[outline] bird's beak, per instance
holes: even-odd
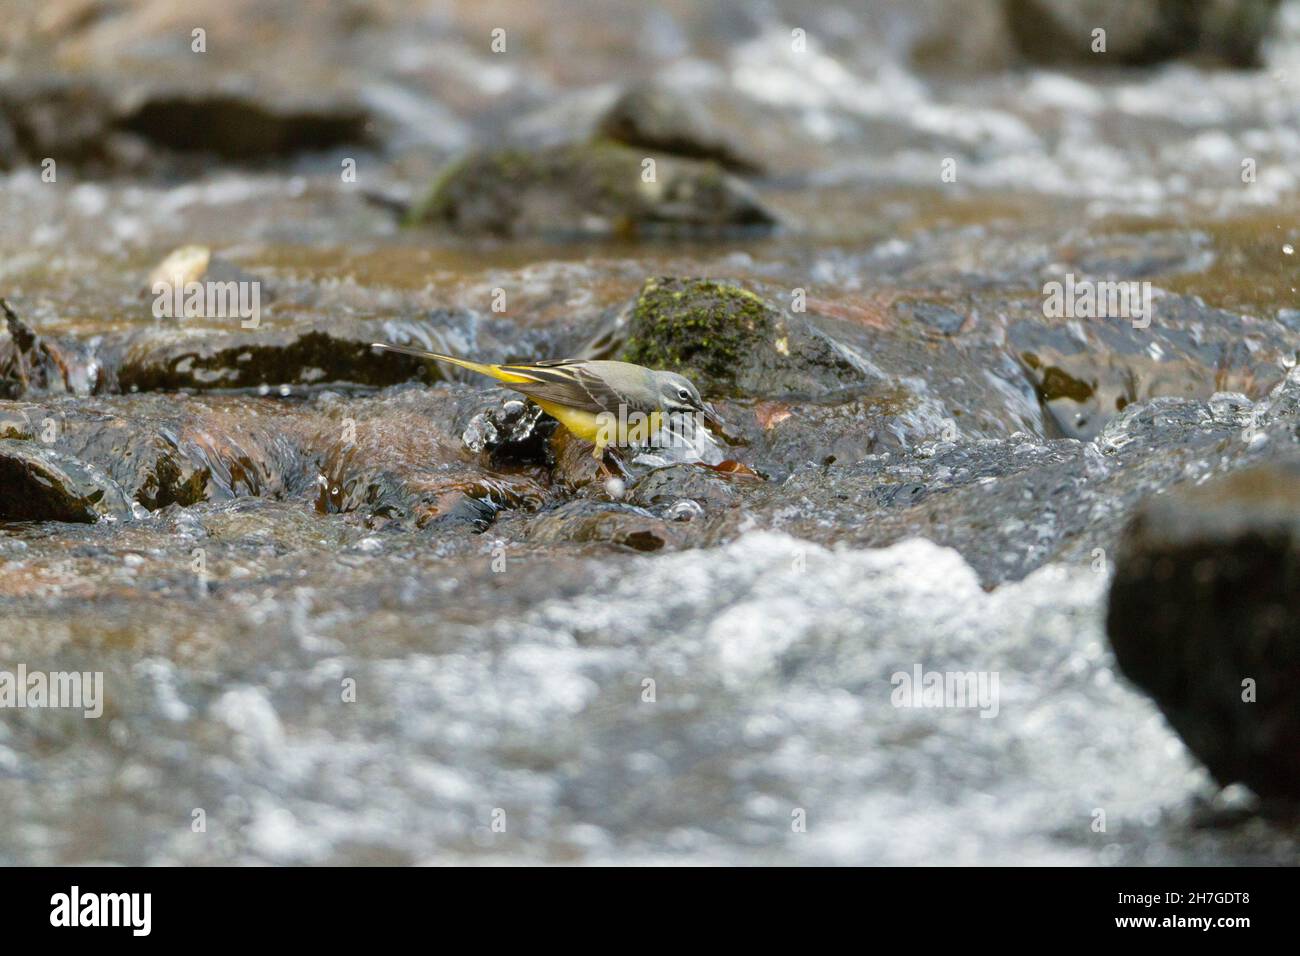
[[[725,422],[718,414],[711,404],[703,403],[700,410],[704,418],[706,424],[718,431],[722,431],[725,427]]]

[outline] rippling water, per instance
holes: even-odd
[[[29,165],[0,173],[0,293],[74,364],[73,393],[0,402],[0,440],[31,449],[46,418],[60,436],[49,448],[127,483],[173,453],[208,473],[207,494],[181,501],[191,474],[154,476],[176,500],[132,501],[95,524],[0,521],[0,669],[103,671],[105,715],[91,721],[70,710],[6,710],[0,720],[0,862],[243,863],[645,862],[802,863],[1296,863],[1296,838],[1259,821],[1207,827],[1241,795],[1218,790],[1147,699],[1117,675],[1103,628],[1109,549],[1132,506],[1148,494],[1287,451],[1294,438],[1300,111],[1300,3],[1288,2],[1259,70],[1224,70],[1181,62],[1140,70],[975,69],[995,44],[975,21],[944,25],[941,4],[808,8],[802,4],[615,4],[574,17],[555,5],[446,4],[376,13],[364,30],[321,19],[257,35],[213,72],[366,103],[387,137],[381,148],[338,149],[267,164],[96,176],[70,164],[53,185]],[[219,320],[170,326],[150,315],[147,275],[167,252],[196,241],[265,287],[264,343],[312,329],[397,340],[498,360],[598,348],[650,275],[728,277],[784,305],[803,289],[823,340],[856,384],[817,395],[729,396],[723,410],[735,433],[675,455],[645,455],[631,464],[642,495],[619,502],[574,480],[580,452],[492,454],[502,394],[429,372],[331,382],[323,360],[234,356],[250,376],[232,395],[193,381],[133,391],[124,371],[157,365],[232,334]],[[753,187],[787,225],[772,236],[674,242],[479,240],[404,228],[381,202],[413,199],[442,163],[471,143],[560,140],[582,128],[627,79],[649,73],[684,91],[769,164]],[[1066,271],[1153,281],[1166,318],[1146,337],[1117,325],[1043,321],[1041,284]],[[94,70],[125,89],[137,42],[171,21],[165,5],[144,4],[62,42],[50,64]],[[898,706],[900,679],[916,670],[996,679],[997,696],[985,707]],[[480,41],[503,15],[521,37],[517,56],[493,59]],[[963,69],[921,69],[904,54],[927,44]],[[169,83],[180,60],[160,53],[136,78]],[[1237,440],[1258,409],[1268,422],[1254,445]],[[340,184],[338,165],[355,152],[360,180]],[[759,473],[712,471],[725,457]],[[1055,369],[1055,392],[1026,370]]]

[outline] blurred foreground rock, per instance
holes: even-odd
[[[1241,472],[1203,485],[1153,498],[1138,514],[1126,532],[1111,591],[1107,627],[1118,663],[1127,676],[1152,695],[1174,728],[1220,783],[1244,782],[1263,798],[1300,799],[1300,571],[1300,461]]]

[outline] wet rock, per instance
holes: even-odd
[[[108,413],[94,414],[76,413],[59,418],[58,447],[82,461],[93,462],[113,478],[128,497],[151,511],[173,504],[189,506],[208,499],[217,489],[213,487],[211,466],[199,455],[178,446],[185,432],[181,417],[156,408],[157,418],[149,416],[143,421]],[[200,430],[210,438],[216,429],[212,422]],[[247,450],[240,450],[245,464],[250,462]],[[227,487],[227,495],[235,493]]]
[[[72,457],[34,443],[0,438],[0,518],[25,521],[94,522],[105,516],[128,517],[133,513],[130,504],[120,487],[100,471]]]
[[[942,303],[923,301],[899,303],[894,309],[904,321],[912,321],[931,334],[946,336],[957,335],[968,322],[967,316]]]
[[[656,368],[671,369],[691,378],[704,393],[767,396],[790,394],[819,394],[869,379],[862,366],[852,360],[854,356],[805,316],[786,312],[751,290],[734,283],[705,279],[662,277],[647,280],[634,303],[627,320],[623,359]]]
[[[46,157],[98,171],[160,167],[160,152],[211,154],[228,161],[247,162],[353,145],[365,146],[371,142],[370,116],[364,108],[341,98],[315,103],[210,90],[181,90],[162,85],[136,89],[124,96],[115,95],[104,84],[82,74],[41,76],[0,84],[0,127],[8,128],[13,149],[0,151],[0,169],[16,160],[34,164]]]
[[[82,392],[88,390],[86,379],[90,376],[78,374],[78,369],[84,370],[84,366],[71,357],[65,348],[45,340],[24,323],[5,300],[0,299],[0,309],[3,313],[9,335],[8,340],[0,344],[0,398],[16,398],[31,394],[74,392],[78,383],[83,385]]]
[[[1181,737],[1221,784],[1244,782],[1263,798],[1300,799],[1300,597],[1300,460],[1252,470],[1155,498],[1143,507],[1127,530],[1110,594],[1106,625],[1118,663],[1128,677],[1152,695]]]
[[[1261,43],[1270,31],[1280,0],[1185,0],[1181,3],[1158,0],[1093,0],[1083,3],[1072,0],[1007,0],[1005,8],[1012,34],[1022,54],[1044,63],[1088,62],[1094,65],[1111,63],[1144,65],[1187,55],[1217,57],[1236,67],[1257,65]],[[1092,52],[1093,29],[1105,28],[1106,52]]]
[[[463,315],[397,323],[390,320],[361,320],[342,322],[336,320],[286,321],[261,317],[253,329],[237,316],[227,319],[228,329],[183,324],[145,329],[105,345],[106,377],[110,390],[128,391],[233,389],[283,385],[318,386],[329,382],[381,386],[418,378],[436,379],[443,373],[430,363],[397,353],[372,350],[372,342],[385,341],[443,350],[449,348],[443,339],[451,322],[470,319]]]
[[[1005,438],[930,440],[901,451],[885,448],[855,461],[787,461],[770,468],[767,481],[734,486],[741,506],[706,516],[706,542],[728,541],[744,525],[780,529],[827,545],[844,542],[878,548],[917,534],[958,550],[987,585],[1017,580],[1050,560],[1103,571],[1131,514],[1153,494],[1181,483],[1300,454],[1300,374],[1294,373],[1258,404],[1238,396],[1218,395],[1209,402],[1169,397],[1133,404],[1111,421],[1091,443],[1068,439],[1045,440],[1021,433]],[[768,452],[757,441],[744,450],[752,462],[763,463]],[[801,422],[794,415],[776,425],[800,432]]]
[[[1139,320],[1118,316],[1049,317],[1039,302],[1018,304],[1008,309],[1008,342],[1027,381],[1031,383],[1047,415],[1048,435],[1091,439],[1131,403],[1169,396],[1206,399],[1216,392],[1241,392],[1257,399],[1264,396],[1285,377],[1285,360],[1294,350],[1294,336],[1277,323],[1213,308],[1196,297],[1176,295],[1153,289],[1149,313]]]
[[[646,157],[644,153],[609,141],[530,150],[520,148],[472,154],[446,169],[411,215],[412,222],[445,226],[459,233],[510,236],[542,235],[705,234],[738,230],[771,229],[777,220],[742,183],[727,174],[715,163],[660,156]],[[645,181],[643,160],[650,158],[655,162],[653,181]]]
[[[186,507],[208,500],[225,500],[246,495],[272,497],[295,493],[309,482],[301,455],[307,422],[269,401],[234,397],[210,403],[192,398],[151,395],[43,403],[0,403],[0,435],[42,442],[53,451],[107,477],[130,500],[151,511],[175,504]]]
[[[484,401],[479,390],[457,385],[450,389],[406,389],[369,398],[327,402],[325,409],[329,420],[303,442],[315,470],[315,509],[322,514],[356,513],[424,528],[431,522],[464,526],[482,532],[502,509],[535,511],[553,498],[547,486],[546,466],[505,460],[512,445],[497,446],[503,454],[500,460],[485,447],[476,452],[463,446],[462,433],[482,412]]]
[[[738,144],[728,139],[697,101],[662,84],[643,84],[626,89],[601,117],[597,125],[598,136],[636,148],[690,158],[714,161],[725,168],[742,173],[761,172],[760,164]]]
[[[461,438],[466,448],[475,453],[489,452],[494,463],[547,463],[549,459],[549,438],[556,422],[546,417],[539,406],[518,398],[504,398],[475,413],[462,431]]]
[[[907,446],[940,439],[944,425],[936,422],[932,434],[918,434],[916,421],[908,421],[915,396],[900,388],[884,388],[851,400],[826,404],[769,400],[754,403],[747,408],[725,405],[728,436],[737,446],[734,452],[770,478],[782,479],[804,464],[826,465],[856,462],[885,451],[903,451]]]
[[[527,533],[528,541],[538,544],[561,542],[615,544],[634,550],[651,552],[674,546],[682,536],[680,527],[655,516],[648,510],[630,505],[589,500],[569,501],[530,520]]]
[[[686,503],[694,503],[701,513],[721,511],[737,501],[736,484],[744,478],[734,478],[698,464],[682,464],[654,470],[640,478],[630,487],[626,499],[628,503],[654,509],[659,513],[674,519],[684,514],[694,515],[688,504],[683,509],[673,510]]]
[[[600,465],[593,457],[593,444],[577,438],[562,427],[556,427],[552,432],[549,444],[550,459],[553,463],[551,470],[551,480],[571,494],[579,493],[591,486],[599,485]],[[621,452],[611,451],[610,455],[621,455]]]

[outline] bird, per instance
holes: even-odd
[[[388,343],[373,343],[372,348],[446,363],[464,368],[498,381],[532,400],[576,437],[594,443],[593,456],[606,474],[605,455],[607,448],[647,443],[664,425],[693,427],[697,417],[720,431],[725,424],[688,378],[675,372],[652,369],[632,363],[606,360],[564,359],[512,364],[480,363],[440,353]]]

